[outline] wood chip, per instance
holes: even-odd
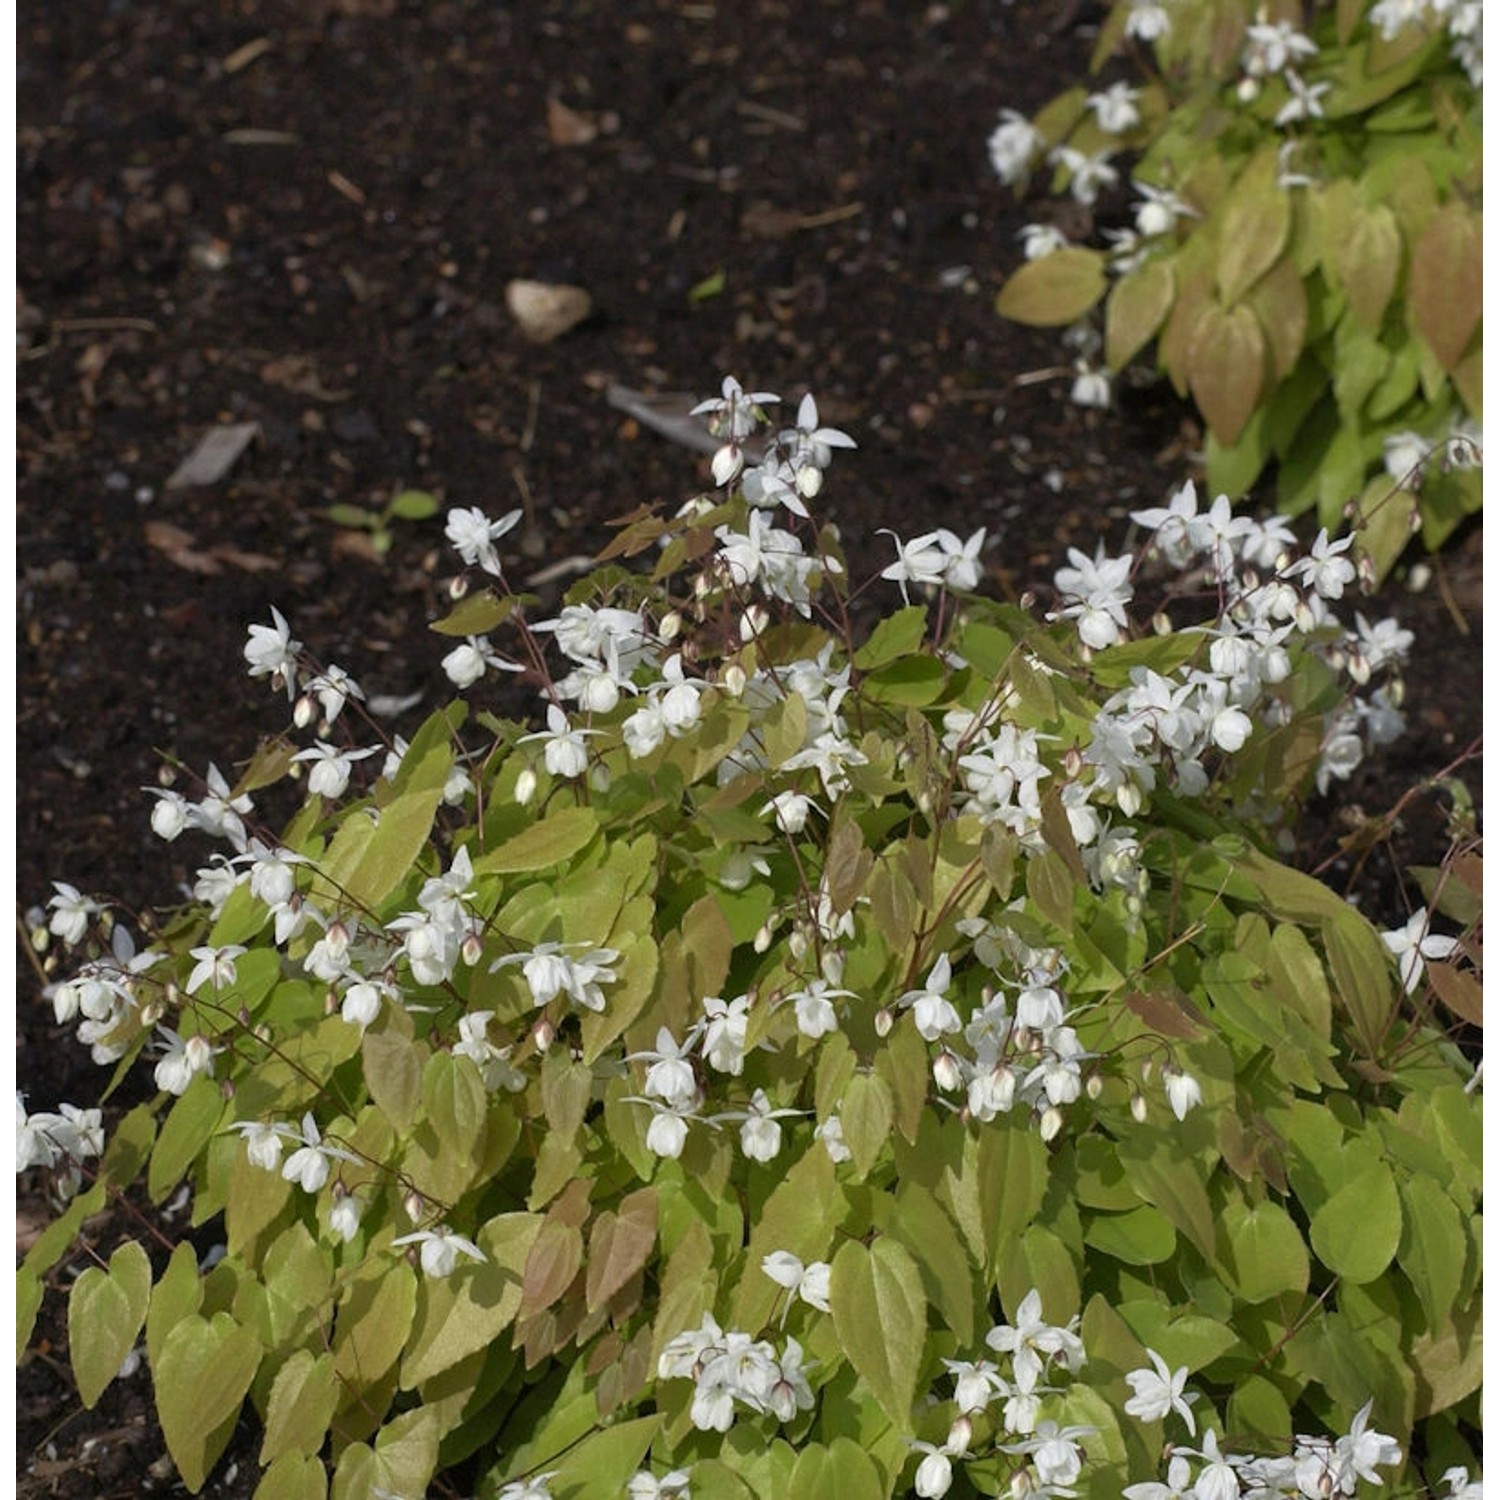
[[[512,280],[506,288],[506,303],[525,337],[536,343],[550,342],[565,333],[588,316],[592,308],[592,299],[584,289],[574,286],[549,284],[526,280]]]
[[[272,44],[269,37],[262,36],[244,44],[222,60],[221,67],[225,75],[232,75],[241,71],[269,51]]]
[[[367,200],[364,192],[348,178],[336,170],[330,170],[327,174],[327,180],[333,188],[358,206],[364,206]]]
[[[222,425],[211,428],[201,438],[191,454],[184,460],[167,480],[164,488],[171,490],[215,484],[227,474],[259,432],[259,424],[255,422]]]
[[[256,145],[289,146],[299,144],[300,138],[296,133],[251,127],[243,127],[225,132],[221,139],[222,143],[230,145]]]

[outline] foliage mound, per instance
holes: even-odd
[[[83,1401],[92,1404],[143,1343],[165,1439],[187,1488],[199,1492],[248,1400],[261,1420],[262,1499],[455,1494],[459,1472],[483,1496],[1011,1496],[1352,1495],[1363,1481],[1472,1496],[1479,1368],[1480,1101],[1432,996],[1469,994],[1471,947],[1430,931],[1427,908],[1388,934],[1274,852],[1284,813],[1398,729],[1402,630],[1333,612],[1357,574],[1347,537],[1295,558],[1284,526],[1199,507],[1191,485],[1136,519],[1153,541],[1141,555],[1071,555],[1045,613],[980,597],[984,533],[899,539],[882,579],[851,587],[834,528],[810,515],[842,432],[820,425],[813,401],[749,463],[771,397],[726,383],[714,402],[716,489],[671,516],[636,512],[553,619],[506,585],[503,548],[519,517],[450,510],[446,530],[462,557],[445,672],[461,691],[406,741],[386,739],[347,673],[312,661],[281,616],[251,629],[245,657],[315,741],[265,743],[238,781],[156,789],[155,832],[228,844],[138,951],[121,915],[60,884],[39,936],[74,952],[50,999],[113,1078],[151,1059],[158,1093],[103,1132],[98,1109],[19,1115],[19,1166],[49,1169],[66,1206],[19,1271],[22,1351],[42,1296],[110,1196],[187,1197],[207,1253],[126,1242],[71,1282],[68,1342]],[[306,800],[278,836],[258,823],[253,799],[278,779],[306,773]],[[540,696],[540,724],[497,710]]]
[[[1108,249],[1071,244],[1051,225],[1028,230],[1025,262],[1006,283],[996,304],[1003,315],[1038,326],[1072,324],[1103,304],[1102,364],[1118,374],[1155,340],[1155,361],[1181,397],[1191,396],[1205,421],[1209,487],[1240,495],[1273,466],[1279,507],[1292,515],[1314,508],[1324,526],[1336,527],[1350,502],[1382,574],[1416,525],[1434,549],[1482,502],[1478,451],[1482,393],[1481,77],[1482,19],[1480,0],[1114,0],[1093,56],[1095,72],[1124,50],[1143,84],[1068,89],[1030,121],[1009,112],[990,141],[995,168],[1021,191],[1036,168],[1052,166],[1051,191],[1090,206],[1125,178],[1136,194],[1132,227],[1103,231]],[[1082,399],[1108,399],[1103,373],[1085,369]]]

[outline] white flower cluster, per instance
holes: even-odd
[[[1240,1495],[1265,1500],[1353,1500],[1360,1482],[1381,1484],[1377,1468],[1400,1465],[1404,1454],[1395,1439],[1368,1428],[1373,1399],[1357,1412],[1347,1433],[1335,1438],[1297,1434],[1291,1454],[1253,1455],[1222,1451],[1217,1432],[1206,1430],[1199,1448],[1168,1444],[1167,1480],[1135,1483],[1122,1489],[1125,1500],[1237,1500]],[[1199,1396],[1184,1389],[1189,1372],[1184,1366],[1173,1372],[1156,1350],[1146,1350],[1153,1367],[1130,1372],[1125,1376],[1134,1393],[1123,1410],[1143,1423],[1159,1423],[1175,1412],[1182,1418],[1191,1436],[1197,1433],[1191,1405]],[[1466,1470],[1455,1469],[1444,1475],[1452,1490],[1451,1500],[1471,1492]]]
[[[100,1109],[80,1109],[68,1103],[61,1104],[59,1112],[40,1111],[28,1114],[23,1094],[17,1090],[15,1107],[16,1169],[19,1174],[33,1167],[43,1167],[58,1173],[56,1184],[61,1197],[71,1198],[80,1184],[80,1165],[102,1153],[105,1144]]]
[[[814,1399],[800,1342],[789,1336],[780,1354],[769,1341],[752,1339],[748,1333],[722,1330],[710,1312],[705,1314],[699,1329],[681,1332],[666,1343],[658,1363],[658,1379],[688,1378],[696,1382],[690,1415],[695,1428],[727,1433],[734,1424],[737,1405],[757,1414],[770,1414],[783,1423],[791,1420],[799,1411],[812,1409]]]
[[[998,1323],[987,1332],[985,1345],[1003,1361],[946,1359],[942,1361],[953,1381],[953,1400],[958,1412],[942,1445],[910,1439],[912,1448],[924,1454],[913,1479],[914,1492],[926,1500],[940,1500],[952,1485],[954,1460],[970,1456],[974,1418],[1001,1402],[1000,1429],[1015,1441],[995,1444],[997,1451],[1020,1459],[1010,1477],[1011,1494],[1066,1499],[1078,1494],[1074,1486],[1084,1471],[1085,1455],[1082,1441],[1095,1430],[1084,1426],[1063,1426],[1040,1415],[1045,1398],[1061,1389],[1047,1382],[1053,1374],[1076,1374],[1087,1360],[1075,1318],[1063,1327],[1046,1323],[1040,1293],[1033,1287],[1019,1303],[1012,1324]]]
[[[1483,0],[1378,0],[1368,13],[1371,26],[1386,41],[1393,40],[1407,30],[1417,28],[1432,32],[1440,27],[1446,30],[1452,55],[1464,70],[1475,89],[1482,87],[1483,71]]]
[[[1187,795],[1201,795],[1210,781],[1204,755],[1241,751],[1258,727],[1276,727],[1289,711],[1276,690],[1291,672],[1288,646],[1299,639],[1314,641],[1331,667],[1346,673],[1354,689],[1366,688],[1375,672],[1399,668],[1412,639],[1390,618],[1371,624],[1356,612],[1354,630],[1341,626],[1330,607],[1358,577],[1348,554],[1352,538],[1332,539],[1322,530],[1305,556],[1292,560],[1293,533],[1278,518],[1260,521],[1234,514],[1224,495],[1200,514],[1195,486],[1189,481],[1165,506],[1131,513],[1163,561],[1185,573],[1199,567],[1219,602],[1218,614],[1206,624],[1178,627],[1178,635],[1200,635],[1206,648],[1165,676],[1141,665],[1131,670],[1131,684],[1106,701],[1094,719],[1092,740],[1081,754],[1093,771],[1093,791],[1110,797],[1127,816],[1134,816],[1156,783],[1158,767],[1169,764],[1173,786]],[[1070,567],[1058,570],[1056,584],[1062,605],[1051,617],[1073,619],[1085,645],[1102,649],[1119,641],[1128,623],[1123,607],[1132,597],[1135,556],[1107,557],[1102,549],[1092,561],[1073,548]],[[1399,710],[1399,678],[1392,685],[1354,694],[1328,715],[1316,782],[1319,791],[1352,774],[1369,748],[1394,740],[1404,726]],[[1080,843],[1088,842],[1074,818]]]

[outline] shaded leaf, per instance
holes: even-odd
[[[1265,373],[1266,341],[1252,310],[1244,304],[1228,311],[1213,303],[1203,307],[1193,328],[1187,351],[1188,388],[1216,437],[1225,444],[1235,442],[1260,397]]]
[[[899,1430],[910,1431],[912,1403],[923,1361],[926,1333],[926,1302],[917,1265],[907,1250],[890,1237],[880,1237],[868,1247],[852,1240],[845,1243],[832,1261],[830,1280],[830,1306],[840,1347],[878,1403]]]

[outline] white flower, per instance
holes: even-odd
[[[1077,1322],[1076,1318],[1065,1328],[1047,1324],[1043,1319],[1040,1292],[1033,1287],[1023,1298],[1016,1311],[1014,1325],[996,1325],[986,1336],[987,1346],[999,1353],[1011,1355],[1015,1386],[1021,1394],[1035,1392],[1048,1360],[1059,1356],[1070,1371],[1075,1373],[1085,1360],[1083,1346],[1073,1330]]]
[[[178,792],[149,787],[141,789],[158,799],[151,811],[151,825],[154,833],[165,841],[171,842],[192,825],[191,814],[191,804]]]
[[[630,1054],[626,1061],[647,1060],[651,1062],[644,1084],[644,1092],[647,1097],[660,1099],[671,1108],[691,1108],[697,1097],[698,1089],[697,1079],[690,1057],[698,1038],[696,1032],[691,1032],[679,1047],[669,1029],[663,1026],[658,1029],[655,1051]]]
[[[1118,134],[1131,130],[1140,121],[1140,112],[1137,106],[1140,91],[1123,82],[1116,82],[1106,90],[1088,95],[1085,102],[1087,107],[1093,111],[1100,128],[1107,133]]]
[[[547,1482],[560,1471],[548,1471],[526,1480],[511,1481],[503,1486],[498,1493],[497,1500],[552,1500],[552,1493]]]
[[[658,1479],[647,1470],[638,1471],[627,1484],[627,1500],[690,1500],[690,1472],[682,1469],[675,1469]]]
[[[1453,1466],[1443,1472],[1442,1481],[1449,1486],[1449,1494],[1446,1500],[1483,1500],[1482,1480],[1470,1480],[1467,1468],[1460,1466]]]
[[[924,1500],[939,1500],[946,1495],[952,1484],[952,1465],[950,1456],[944,1449],[913,1439],[911,1446],[925,1455],[919,1464],[913,1482],[914,1493]]]
[[[1096,369],[1080,361],[1070,393],[1070,398],[1074,404],[1085,408],[1109,409],[1112,398],[1112,380],[1108,370]]]
[[[548,772],[563,779],[574,779],[583,776],[589,767],[585,737],[599,731],[572,727],[565,712],[555,704],[549,704],[547,710],[548,729],[523,736],[521,742],[540,740],[544,742],[544,763]]]
[[[1408,430],[1386,435],[1383,446],[1383,462],[1387,474],[1406,489],[1414,491],[1420,488],[1423,477],[1423,466],[1431,452],[1431,445],[1418,433]]]
[[[167,1027],[157,1027],[164,1051],[155,1066],[154,1076],[157,1086],[165,1091],[178,1096],[184,1093],[200,1072],[212,1077],[215,1050],[205,1036],[195,1035],[185,1039]]]
[[[329,1212],[329,1228],[346,1244],[357,1234],[364,1205],[360,1199],[350,1192],[335,1197]]]
[[[830,1116],[819,1124],[814,1132],[815,1138],[821,1140],[832,1162],[836,1164],[852,1159],[852,1152],[844,1140],[840,1116],[835,1114]]]
[[[824,1261],[804,1265],[800,1258],[788,1251],[774,1251],[763,1257],[761,1268],[767,1276],[792,1294],[788,1301],[799,1299],[821,1311],[829,1312],[829,1287],[830,1265]]]
[[[1164,1419],[1168,1412],[1175,1410],[1181,1415],[1191,1435],[1197,1435],[1190,1404],[1197,1399],[1196,1393],[1183,1394],[1189,1370],[1184,1366],[1173,1372],[1156,1351],[1149,1348],[1145,1351],[1155,1369],[1143,1368],[1127,1373],[1125,1378],[1135,1394],[1123,1406],[1126,1413],[1143,1421],[1152,1422]]]
[[[1205,1433],[1202,1451],[1179,1448],[1178,1452],[1203,1458],[1205,1462],[1194,1483],[1192,1493],[1196,1500],[1236,1500],[1242,1491],[1239,1478],[1227,1458],[1220,1453],[1217,1434],[1210,1430]]]
[[[104,910],[100,904],[82,895],[77,888],[67,883],[53,881],[55,893],[49,900],[48,905],[51,910],[48,929],[63,941],[71,945],[80,944],[87,934],[90,917]]]
[[[770,1162],[780,1152],[782,1141],[782,1128],[778,1122],[781,1117],[796,1116],[801,1112],[794,1109],[773,1109],[763,1089],[756,1089],[746,1112],[734,1111],[719,1117],[723,1119],[742,1118],[740,1135],[742,1148],[746,1156],[755,1161]]]
[[[1045,139],[1026,117],[1011,109],[1004,109],[1001,113],[1000,122],[988,138],[987,146],[992,167],[1001,180],[1008,185],[1014,184],[1028,171],[1034,158],[1045,146]]]
[[[441,663],[446,676],[460,689],[466,688],[481,680],[487,670],[518,672],[524,670],[521,664],[510,661],[498,654],[487,640],[481,637],[471,636],[444,656]]]
[[[952,982],[952,972],[948,953],[939,956],[920,988],[905,992],[897,1002],[899,1008],[912,1008],[917,1031],[924,1039],[931,1042],[942,1036],[962,1029],[962,1022],[957,1012],[945,996]]]
[[[776,794],[760,811],[760,816],[773,811],[778,828],[786,835],[795,836],[805,827],[810,811],[816,809],[821,810],[813,799],[799,792],[789,790]]]
[[[1049,155],[1049,161],[1060,166],[1070,174],[1069,190],[1075,201],[1087,206],[1095,202],[1101,189],[1113,187],[1119,180],[1118,170],[1109,163],[1110,152],[1101,152],[1087,155],[1071,147],[1059,145]]]
[[[1125,25],[1125,35],[1147,42],[1153,42],[1168,34],[1171,29],[1170,18],[1164,5],[1158,0],[1129,0],[1129,8]]]
[[[333,1160],[357,1161],[350,1153],[324,1144],[318,1127],[312,1114],[308,1112],[304,1115],[300,1133],[297,1137],[303,1143],[281,1167],[281,1175],[286,1181],[297,1182],[306,1192],[315,1193],[328,1181]]]
[[[965,1361],[945,1359],[943,1363],[955,1380],[954,1400],[961,1414],[967,1415],[984,1411],[995,1396],[1008,1393],[1008,1383],[1000,1376],[997,1364],[987,1360]]]
[[[1027,261],[1038,260],[1067,247],[1069,242],[1060,229],[1053,224],[1027,223],[1017,234],[1022,243],[1023,255]]]
[[[756,408],[772,404],[779,404],[780,396],[767,392],[745,392],[733,376],[725,376],[721,385],[721,396],[698,403],[689,415],[709,415],[711,431],[734,442],[751,434],[763,415]]]
[[[456,1268],[460,1253],[480,1262],[488,1260],[476,1244],[441,1224],[431,1230],[421,1230],[391,1240],[392,1248],[414,1243],[420,1245],[420,1260],[424,1273],[435,1278],[447,1277]]]
[[[1126,1500],[1186,1500],[1191,1495],[1193,1478],[1190,1463],[1179,1451],[1171,1456],[1168,1463],[1167,1482],[1149,1481],[1124,1487],[1122,1493]]]
[[[448,512],[445,535],[468,565],[480,565],[485,571],[497,577],[504,576],[494,543],[519,524],[522,516],[521,509],[514,510],[492,522],[477,506],[464,509],[453,508]]]
[[[749,1001],[748,995],[740,995],[727,1002],[720,997],[705,997],[702,1003],[706,1018],[701,1047],[703,1056],[715,1070],[737,1076],[743,1072],[745,1043],[747,1038]]]
[[[273,605],[271,612],[275,626],[250,625],[244,654],[251,677],[271,676],[274,684],[278,678],[284,683],[289,703],[296,695],[296,661],[303,644],[291,637],[289,623]]]
[[[1305,577],[1312,588],[1325,599],[1341,599],[1344,587],[1356,577],[1355,565],[1344,555],[1353,543],[1352,534],[1333,542],[1324,527],[1319,532],[1307,557],[1297,560],[1286,571],[1288,577]]]
[[[676,1159],[680,1156],[686,1141],[688,1116],[673,1109],[662,1109],[653,1105],[654,1115],[646,1137],[646,1147],[656,1156],[668,1159]]]
[[[239,1121],[231,1127],[240,1131],[245,1139],[248,1158],[252,1164],[264,1170],[277,1171],[280,1165],[284,1136],[296,1134],[289,1127],[273,1125],[255,1121]]]
[[[227,945],[221,948],[201,947],[190,949],[190,956],[198,960],[185,985],[187,994],[195,994],[206,984],[211,984],[216,991],[232,986],[236,978],[236,958],[247,951],[243,945]]]
[[[1134,556],[1128,554],[1115,558],[1106,557],[1101,541],[1093,560],[1076,548],[1068,548],[1071,566],[1058,569],[1054,576],[1055,585],[1065,603],[1062,609],[1050,614],[1048,618],[1076,619],[1080,637],[1090,647],[1101,649],[1117,642],[1128,623],[1124,608],[1134,592],[1129,578]]]
[[[376,746],[360,750],[343,750],[320,740],[314,746],[299,752],[291,758],[295,761],[310,761],[312,765],[308,779],[308,788],[311,793],[335,800],[343,795],[349,784],[353,763],[378,753]]]
[[[1398,968],[1405,992],[1411,995],[1420,984],[1425,967],[1424,960],[1440,961],[1449,957],[1459,945],[1456,938],[1428,933],[1429,914],[1424,908],[1413,913],[1406,926],[1381,933],[1382,941],[1398,962]]]

